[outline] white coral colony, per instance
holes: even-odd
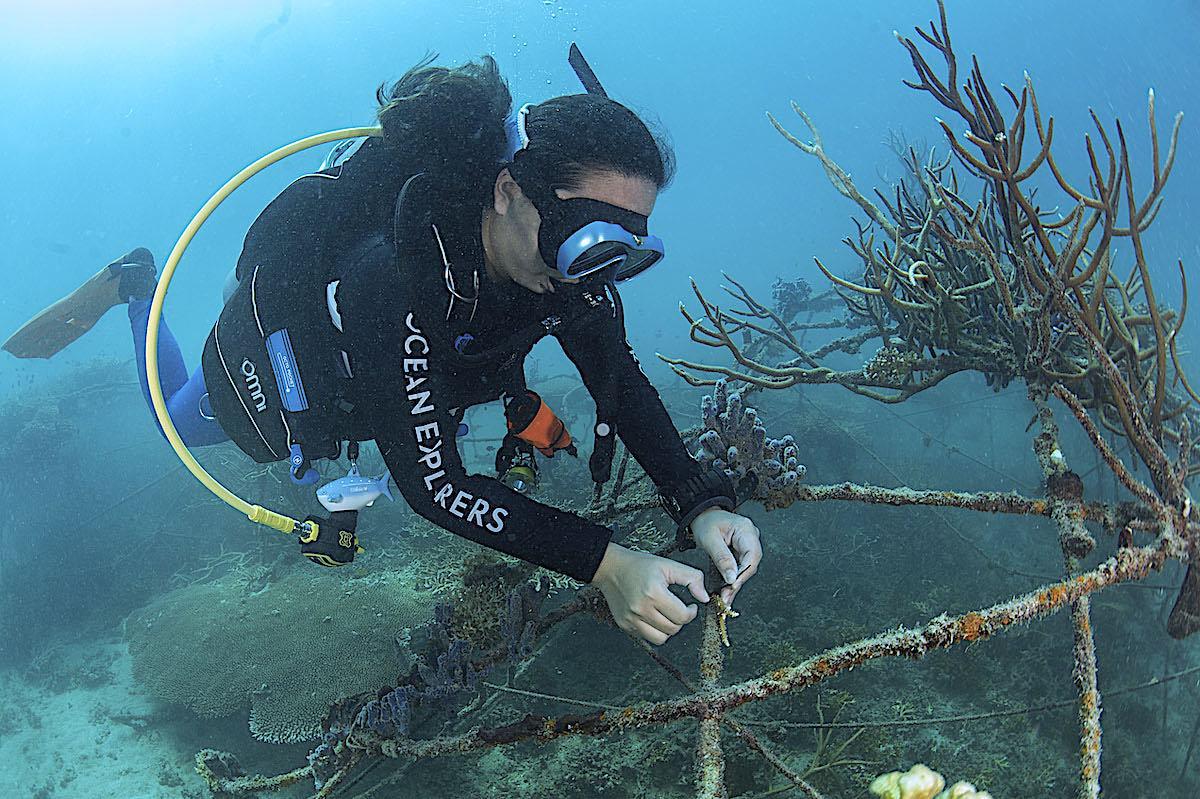
[[[879,776],[870,785],[870,792],[882,799],[993,799],[987,792],[978,792],[972,784],[967,782],[959,782],[944,791],[945,780],[941,775],[922,764],[916,764],[906,772],[890,772]]]
[[[960,781],[949,788],[945,793],[943,799],[992,799],[991,795],[985,791],[977,791],[974,785],[968,782]]]

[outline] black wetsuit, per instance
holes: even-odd
[[[523,361],[538,338],[553,334],[579,371],[603,418],[666,496],[704,470],[688,453],[660,400],[632,353],[608,286],[563,286],[554,294],[538,295],[517,286],[488,281],[484,267],[479,213],[460,214],[441,205],[428,177],[420,176],[406,183],[390,226],[366,231],[335,251],[321,275],[274,286],[259,277],[272,259],[295,259],[294,240],[276,248],[248,242],[241,261],[242,283],[219,320],[206,348],[205,377],[219,421],[242,448],[260,460],[279,460],[286,446],[261,446],[274,436],[297,438],[297,427],[313,441],[312,427],[330,428],[315,439],[375,441],[405,499],[417,513],[441,527],[486,546],[588,582],[594,576],[612,531],[518,493],[496,478],[465,472],[454,439],[466,409],[524,389]],[[254,356],[263,349],[249,339],[264,338],[289,320],[300,374],[324,406],[298,414],[277,410],[281,398],[267,388],[278,370],[278,360]],[[316,196],[304,177],[281,195],[263,216],[294,219]],[[479,297],[478,304],[453,296],[446,284],[446,261],[460,297]],[[691,493],[678,499],[684,512],[707,498]],[[286,428],[273,433],[265,421],[276,415]],[[304,413],[318,413],[321,425],[305,424]],[[288,191],[295,191],[296,209],[289,211]],[[251,431],[245,419],[258,419]]]

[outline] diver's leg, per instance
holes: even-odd
[[[186,446],[203,446],[229,440],[217,422],[209,405],[202,370],[199,366],[190,378],[178,343],[164,320],[160,319],[158,334],[157,353],[159,380],[169,416]],[[153,260],[147,250],[141,261],[149,264],[149,271],[130,273],[124,277],[120,292],[128,300],[128,310],[141,389],[156,424],[161,429],[154,411],[149,388],[146,351],[150,313],[156,282]]]
[[[199,366],[189,379],[183,357],[177,342],[166,323],[160,320],[158,346],[159,380],[170,417],[184,443],[189,446],[201,446],[229,440],[217,422],[209,405],[202,372]],[[150,393],[146,361],[146,348],[151,300],[132,298],[129,303],[129,313],[141,388],[148,406],[154,414]],[[161,428],[155,416],[155,423]]]
[[[164,320],[160,319],[158,334],[157,353],[159,381],[170,418],[184,443],[189,446],[213,444],[229,439],[217,423],[209,406],[202,371],[199,367],[190,378],[178,343]],[[128,297],[128,310],[141,389],[153,416],[154,412],[149,386],[146,353],[150,312],[156,283],[152,260],[146,252],[151,271],[147,274],[131,276],[120,291]],[[155,415],[155,424],[162,430]]]
[[[210,405],[204,380],[202,367],[198,366],[192,375],[181,388],[170,396],[167,402],[168,413],[185,445],[190,446],[206,446],[230,440],[228,436],[220,426]]]
[[[158,346],[157,346],[159,379],[164,397],[168,399],[181,389],[188,379],[187,369],[180,349],[165,320],[160,320]],[[148,331],[151,300],[134,298],[128,302],[128,311],[141,389],[148,406],[153,410],[147,375],[146,343]]]

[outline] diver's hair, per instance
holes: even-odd
[[[606,171],[647,180],[660,190],[666,187],[674,177],[675,157],[671,146],[664,133],[654,131],[636,114],[624,105],[604,97],[591,94],[573,94],[554,98],[530,107],[524,123],[529,142],[520,155],[522,173],[533,172],[546,187],[577,189],[583,176],[591,172]]]
[[[494,59],[489,56],[451,68],[433,65],[436,54],[429,54],[393,83],[380,85],[375,95],[379,103],[378,118],[384,132],[384,143],[397,149],[399,157],[414,161],[418,171],[425,171],[437,176],[437,183],[450,192],[446,200],[485,208],[491,205],[492,187],[506,147],[505,121],[511,109],[511,95]]]

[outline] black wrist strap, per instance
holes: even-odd
[[[690,533],[690,523],[703,512],[715,507],[731,511],[738,506],[737,494],[731,478],[721,469],[710,468],[705,471],[669,488],[662,495],[662,504],[667,513],[677,524],[677,547],[682,550],[692,548],[696,545]]]

